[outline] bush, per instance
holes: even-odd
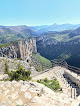
[[[37,81],[38,83],[42,83],[42,81],[38,80]]]
[[[61,88],[57,80],[56,79],[52,80],[47,80],[49,79],[45,78],[44,81],[37,80],[37,82],[43,84],[49,88],[55,91],[57,91],[58,89],[62,89]]]
[[[44,81],[45,83],[49,83],[51,81],[47,79],[49,78],[45,78]]]
[[[29,71],[24,71],[26,70],[22,68],[24,67],[20,66],[19,69],[15,70],[17,71],[12,71],[8,73],[9,77],[11,81],[14,80],[18,80],[16,81],[20,80],[24,80],[23,81],[27,80],[31,80],[30,74],[31,76],[31,71],[27,70]]]

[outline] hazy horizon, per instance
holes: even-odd
[[[54,24],[45,24],[41,25],[43,24],[39,25],[28,25],[24,24],[14,25],[0,25],[1,26],[30,26],[28,27],[35,26],[48,26],[56,24],[57,25],[64,25],[68,24],[73,25],[79,25],[80,23],[78,24],[65,23],[60,24],[56,23],[52,23]]]

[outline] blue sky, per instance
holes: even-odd
[[[55,23],[60,24],[68,23],[75,24],[80,24],[80,0],[0,0],[0,25],[29,25],[27,26],[36,25],[50,25]]]

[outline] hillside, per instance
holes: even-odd
[[[80,61],[80,48],[79,50],[80,44],[80,38],[73,39],[69,41],[65,42],[62,42],[58,41],[55,39],[48,37],[38,37],[37,40],[37,48],[39,53],[44,57],[48,59],[52,60],[57,58],[58,60],[60,58],[65,60],[69,63],[68,64],[78,67],[80,67],[80,63],[79,65]]]
[[[67,69],[60,66],[52,67],[52,64],[50,60],[57,58],[60,58],[65,60],[69,63],[68,64],[80,67],[80,48],[79,50],[80,44],[80,40],[79,35],[69,38],[69,34],[73,32],[73,30],[68,30],[57,32],[46,32],[42,35],[38,36],[34,38],[23,39],[19,40],[21,38],[20,34],[23,35],[28,36],[25,34],[29,34],[25,31],[22,31],[28,29],[30,33],[30,30],[25,26],[24,25],[21,29],[20,25],[19,27],[12,27],[2,28],[1,33],[3,35],[7,33],[8,34],[10,33],[16,35],[17,33],[21,33],[18,35],[19,39],[16,41],[11,42],[9,41],[11,43],[1,42],[5,44],[0,45],[0,106],[6,105],[9,106],[19,106],[23,105],[36,106],[42,105],[40,106],[59,106],[57,105],[64,106],[75,106],[75,104],[78,106],[80,103],[80,91],[79,84],[80,86],[79,79],[80,81],[79,75],[76,74]],[[8,33],[7,31],[8,28]],[[12,36],[11,39],[12,41]]]
[[[38,53],[36,54],[33,53],[32,56],[32,60],[30,65],[35,67],[36,71],[39,71],[37,72],[42,71],[43,71],[52,67],[52,65],[50,61],[50,60],[47,59],[43,57],[39,54]]]
[[[37,33],[37,30],[36,28],[36,31],[34,31],[30,28],[24,25],[22,26],[0,26],[0,44],[4,44],[5,45],[0,45],[0,47],[3,47],[10,46],[10,43],[9,42],[17,40],[24,39],[32,37],[35,37],[37,41],[36,43],[37,43],[38,52],[44,57],[46,57],[46,58],[51,60],[57,58],[65,59],[68,63],[68,64],[73,65],[79,67],[80,67],[79,63],[80,61],[79,51],[80,41],[79,43],[80,37],[80,27],[76,29],[72,30],[73,29],[69,30],[57,31],[52,31],[44,32],[41,34]],[[63,25],[61,26],[66,26],[66,27],[70,25]],[[40,28],[40,26],[38,26],[38,31]],[[46,26],[42,26],[42,28],[44,27],[48,27]],[[57,26],[56,24],[53,26]],[[63,28],[60,26],[59,26],[59,27]],[[6,42],[7,44],[7,45],[5,44]],[[37,26],[35,27],[37,28]]]
[[[21,39],[25,39],[30,37],[41,36],[46,36],[46,35],[52,38],[54,38],[59,41],[67,41],[71,39],[71,38],[76,36],[80,34],[76,32],[79,32],[79,30],[78,26],[80,25],[73,25],[67,24],[59,25],[55,24],[50,26],[51,28],[52,26],[53,30],[49,30],[50,29],[49,26],[46,25],[42,26],[30,27],[25,26],[27,25],[15,26],[0,26],[0,44],[9,43],[9,42]],[[42,34],[39,30],[42,30],[39,28],[46,28],[46,26],[48,30],[44,30],[43,30]],[[60,28],[62,28],[62,30],[58,30],[58,26]],[[78,29],[74,30],[72,30],[76,28],[78,28]],[[56,28],[57,30],[54,29]],[[70,27],[71,26],[73,27]]]
[[[24,25],[22,26],[0,26],[0,44],[8,43],[8,42],[17,40],[22,39],[24,39],[25,37],[25,39],[29,37],[34,36],[36,35],[35,31],[32,30],[28,27]]]
[[[69,34],[69,38],[74,38],[72,37],[80,36],[80,27],[74,30]]]

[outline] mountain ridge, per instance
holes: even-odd
[[[35,31],[32,30],[28,27],[24,25],[20,26],[0,26],[0,43],[6,43],[20,39],[25,38],[25,39],[29,37],[34,36],[36,35]]]
[[[22,26],[10,26],[12,27],[8,26],[7,27],[5,26],[0,26],[0,43],[2,44],[21,39],[26,39],[30,37],[35,37],[37,41],[37,45],[38,51],[42,56],[47,58],[49,59],[62,58],[67,61],[70,65],[74,65],[80,67],[79,62],[80,64],[80,57],[79,53],[80,53],[79,49],[80,43],[80,27],[77,28],[77,29],[58,31],[51,31],[45,32],[41,34],[37,33],[37,32],[32,30],[28,27],[24,25]],[[56,24],[55,26],[57,26]]]
[[[31,29],[35,29],[34,30],[39,32],[40,33],[50,31],[57,31],[68,30],[75,29],[79,27],[80,27],[80,24],[73,24],[75,25],[71,24],[59,24],[61,25],[54,23],[56,24],[51,25],[47,25],[35,26],[30,26]]]

